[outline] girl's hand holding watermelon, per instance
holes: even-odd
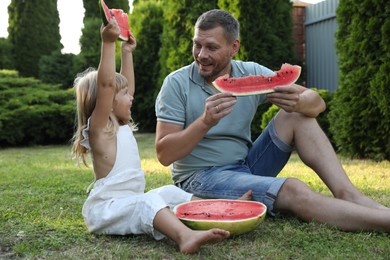
[[[127,53],[131,53],[135,50],[137,45],[136,40],[134,36],[131,32],[129,32],[130,34],[129,40],[127,41],[122,41],[121,43],[121,47],[122,53],[127,52]]]
[[[101,33],[102,41],[105,42],[116,42],[120,34],[120,29],[115,19],[116,18],[114,18],[110,20],[106,26],[102,25],[101,29]]]

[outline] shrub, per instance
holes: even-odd
[[[341,0],[337,12],[337,18],[338,26],[336,47],[338,52],[340,73],[339,87],[332,102],[330,115],[331,129],[341,153],[352,157],[373,159],[377,160],[390,159],[390,110],[389,106],[390,98],[389,84],[390,82],[388,74],[389,70],[390,47],[390,27],[389,2],[384,0],[375,1],[371,0],[358,1],[348,0]]]
[[[275,105],[272,104],[265,113],[262,114],[261,127],[261,128],[263,131],[272,119],[277,114],[280,109],[280,108]]]
[[[53,144],[60,144],[68,142],[71,138],[73,133],[73,126],[75,110],[73,89],[62,90],[59,85],[53,85],[45,84],[38,80],[33,78],[22,78],[8,72],[0,71],[0,147],[11,146],[40,145]]]
[[[63,54],[59,52],[54,52],[50,55],[45,55],[40,59],[39,64],[39,79],[46,83],[53,84],[61,84],[61,88],[65,89],[71,87],[73,83],[75,76],[77,73],[74,69],[74,60],[75,54]]]

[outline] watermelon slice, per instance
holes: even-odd
[[[99,5],[104,25],[107,25],[110,20],[111,20],[114,16],[116,20],[120,29],[120,32],[119,39],[123,41],[128,41],[130,36],[130,28],[128,18],[128,14],[126,13],[121,9],[109,9],[103,0],[99,0]]]
[[[286,63],[281,66],[281,68],[279,71],[275,71],[275,76],[265,76],[259,75],[253,76],[253,75],[240,78],[229,78],[229,75],[225,75],[218,78],[214,81],[212,83],[216,89],[222,92],[229,92],[236,96],[240,96],[262,94],[273,92],[276,86],[287,86],[292,84],[296,82],[300,75],[301,71],[301,67],[297,65],[291,65]]]

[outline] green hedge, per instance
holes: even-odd
[[[340,0],[337,12],[338,31],[336,35],[337,39],[337,48],[340,72],[339,87],[332,102],[330,115],[331,129],[338,146],[340,152],[351,157],[372,159],[377,160],[390,159],[390,79],[389,75],[390,65],[390,2],[386,0],[364,0],[360,1],[348,0]]]
[[[23,78],[18,76],[17,73],[8,71],[0,71],[0,147],[15,146],[37,145],[54,144],[61,144],[69,142],[73,134],[73,130],[75,110],[75,105],[73,89],[62,90],[59,85],[44,84],[39,80],[32,78]]]

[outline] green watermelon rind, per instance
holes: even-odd
[[[257,203],[264,209],[261,213],[256,216],[239,220],[196,220],[182,217],[178,217],[177,210],[181,205],[187,204],[193,201],[188,202],[182,203],[174,207],[173,211],[183,224],[192,229],[197,230],[208,230],[212,228],[218,228],[223,229],[229,231],[232,236],[240,235],[257,229],[264,220],[266,215],[266,211],[267,207],[263,203],[259,202],[251,201],[246,202]],[[207,200],[197,200],[192,202],[207,202],[220,201],[245,202],[245,201],[232,200],[220,199],[209,199]]]
[[[258,82],[252,84],[258,84],[257,89],[246,91],[243,86],[238,87],[233,90],[231,84],[221,81],[224,79],[228,80],[227,75],[219,77],[214,81],[212,83],[217,90],[221,92],[227,92],[231,93],[235,96],[243,96],[265,94],[275,92],[274,88],[277,86],[287,86],[295,83],[298,79],[300,75],[301,71],[301,67],[297,65],[291,65],[287,63],[282,64],[280,71],[275,71],[275,75],[273,76],[252,75],[241,78],[231,78],[236,84],[241,81],[245,81],[258,79]],[[294,70],[295,77],[290,77],[287,84],[283,84],[275,85],[274,80],[278,74],[282,74],[284,71],[282,70],[287,67]],[[251,89],[256,88],[253,86],[246,87]]]
[[[102,20],[104,25],[106,26],[108,24],[108,20],[105,13],[103,5],[107,8],[108,8],[102,0],[98,0],[100,1],[98,2],[101,15]]]

